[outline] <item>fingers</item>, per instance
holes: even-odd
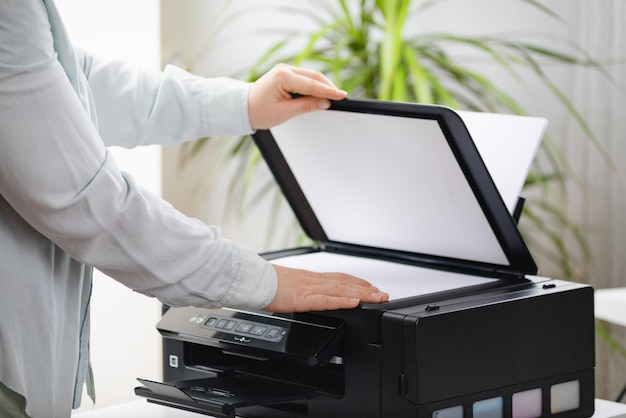
[[[304,298],[303,303],[296,306],[294,311],[317,311],[341,309],[351,309],[356,307],[361,303],[378,303],[388,301],[388,294],[378,291],[360,290],[356,290],[349,287],[339,287],[340,291],[335,291],[339,288],[336,285],[326,289],[320,289],[314,293],[308,295]]]
[[[298,115],[311,112],[318,110],[324,110],[330,107],[330,100],[311,96],[302,96],[304,97],[295,98],[285,102],[276,105],[276,108],[283,119],[287,120]]]
[[[348,309],[356,307],[360,302],[369,303],[377,303],[387,301],[388,295],[366,281],[347,274],[337,273],[316,273],[304,270],[292,269],[275,265],[279,280],[277,293],[273,301],[264,309],[275,312],[293,312],[317,310]]]
[[[285,93],[297,93],[301,95],[308,95],[335,100],[339,100],[345,98],[346,92],[338,89],[326,76],[319,72],[306,68],[298,67],[285,64],[278,64],[261,78],[273,79],[275,84]]]
[[[346,97],[347,93],[337,88],[329,79],[319,72],[304,68],[289,66],[282,63],[278,71],[284,71],[289,74],[284,74],[284,89],[289,92],[296,93],[306,96],[313,96],[319,98],[324,98],[334,100],[340,100]]]
[[[307,309],[305,310],[319,311],[345,309],[352,309],[358,306],[360,302],[359,298],[336,297],[325,295],[312,295],[307,301],[306,305]],[[293,312],[302,312],[303,310],[296,310]]]
[[[334,88],[335,87],[331,80],[329,79],[323,74],[317,71],[302,67],[298,67],[285,64],[278,64],[277,67],[285,67],[291,71],[306,77],[311,78]]]
[[[296,67],[285,64],[278,64],[252,84],[248,99],[248,108],[251,127],[255,129],[267,129],[277,125],[295,116],[309,112],[328,108],[331,100],[340,100],[346,98],[346,92],[335,87],[331,81],[319,72],[304,68]],[[291,93],[296,93],[303,97],[293,99]]]

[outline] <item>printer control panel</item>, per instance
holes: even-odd
[[[311,365],[328,362],[337,355],[342,346],[344,330],[343,320],[307,313],[278,315],[262,312],[246,311],[226,308],[212,309],[189,307],[174,307],[167,310],[156,327],[164,337],[219,348],[226,352],[258,357],[287,357],[297,361],[303,361]]]
[[[255,338],[270,342],[277,343],[281,342],[287,336],[288,329],[274,324],[269,324],[265,322],[254,321],[249,319],[241,319],[210,314],[206,315],[195,315],[189,320],[199,324],[203,327],[213,330],[217,332],[222,332],[234,335],[241,342],[245,342],[251,338]]]

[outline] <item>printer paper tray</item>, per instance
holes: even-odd
[[[174,407],[217,417],[235,418],[237,409],[252,406],[277,404],[302,400],[306,400],[307,397],[305,393],[284,385],[257,382],[253,380],[235,376],[221,376],[209,378],[183,381],[172,383],[162,383],[141,379],[137,379],[145,386],[135,388],[135,393],[139,396],[147,397],[149,401]]]

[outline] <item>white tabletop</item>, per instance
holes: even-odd
[[[197,418],[205,415],[203,415],[147,402],[144,398],[136,401],[120,404],[113,406],[96,409],[89,411],[77,413],[72,415],[73,417],[84,418],[175,418]]]
[[[599,399],[595,399],[595,412],[592,418],[607,418],[626,417],[626,404],[618,403],[613,402]]]
[[[626,326],[626,288],[610,288],[608,289],[601,289],[595,290],[595,317],[621,326]]]
[[[136,401],[98,409],[91,411],[78,413],[73,415],[79,418],[184,418],[198,418],[206,415],[204,415],[149,403],[143,399]],[[596,411],[592,418],[609,418],[626,417],[626,404],[617,403],[604,400],[596,399],[595,403]]]

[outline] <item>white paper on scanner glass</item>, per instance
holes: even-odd
[[[389,300],[393,301],[409,297],[418,296],[493,282],[495,280],[478,276],[443,271],[374,259],[365,258],[325,252],[312,253],[280,258],[270,261],[275,264],[287,267],[323,272],[340,272],[350,274],[366,280],[389,294]]]

